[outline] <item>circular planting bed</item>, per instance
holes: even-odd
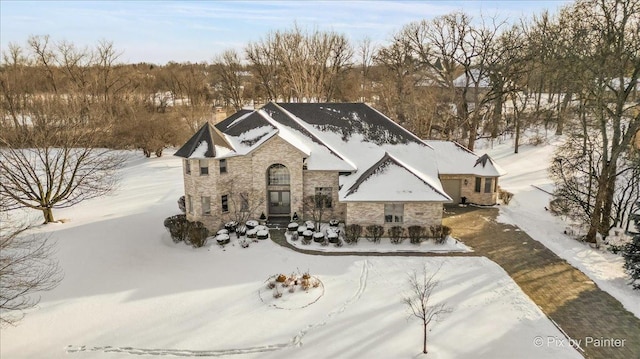
[[[291,310],[304,308],[317,302],[324,294],[324,285],[320,279],[307,273],[302,274],[294,274],[288,275],[280,274],[271,276],[266,280],[264,285],[259,289],[258,294],[261,301],[266,304],[275,308]]]

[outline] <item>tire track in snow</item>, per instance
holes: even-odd
[[[360,274],[358,288],[352,297],[347,300],[343,305],[327,314],[326,319],[321,322],[309,325],[305,328],[301,330],[287,343],[232,349],[206,350],[170,349],[155,349],[128,347],[98,346],[91,347],[70,345],[65,348],[67,353],[90,352],[121,353],[136,355],[170,356],[183,357],[216,357],[245,354],[260,353],[275,351],[291,347],[299,347],[303,344],[302,339],[311,331],[324,326],[334,317],[345,311],[351,304],[359,300],[366,289],[370,265],[369,261],[365,259]]]

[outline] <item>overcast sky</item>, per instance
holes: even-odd
[[[457,10],[463,10],[473,16],[485,15],[492,16],[498,15],[515,21],[521,17],[539,13],[544,9],[554,13],[569,0],[545,1],[353,1],[21,1],[1,0],[0,5],[0,47],[5,51],[9,42],[24,44],[30,35],[50,35],[53,40],[67,40],[79,45],[94,45],[100,40],[112,41],[117,49],[123,53],[121,58],[122,62],[147,62],[163,64],[169,61],[184,62],[211,61],[215,55],[229,48],[240,49],[250,41],[257,41],[270,31],[289,28],[296,22],[303,27],[333,30],[345,34],[355,43],[367,36],[375,43],[384,43],[392,33],[411,21],[430,18]]]

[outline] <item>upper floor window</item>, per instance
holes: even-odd
[[[219,170],[221,174],[223,173],[227,173],[227,164],[226,159],[220,159],[219,164]]]
[[[274,164],[269,167],[268,172],[268,185],[290,185],[290,177],[288,169],[284,165],[280,164]]]
[[[384,204],[384,211],[385,223],[402,223],[403,221],[404,208],[404,204],[390,204]]]
[[[189,159],[186,159],[185,162],[185,173],[187,174],[191,174],[191,164]]]
[[[200,161],[199,159],[200,175],[208,175],[209,171],[208,170],[208,161],[203,159],[201,159]]]

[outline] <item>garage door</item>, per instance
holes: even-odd
[[[454,180],[450,179],[448,180],[441,180],[442,185],[444,190],[453,200],[453,204],[457,204],[461,202],[461,179],[456,179]]]

